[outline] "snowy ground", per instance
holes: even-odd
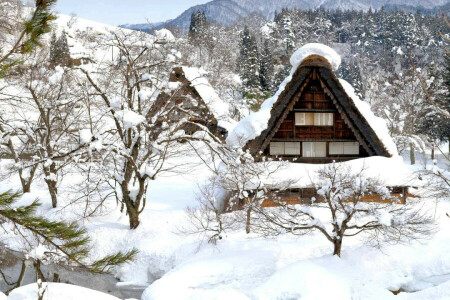
[[[159,179],[149,185],[149,201],[141,217],[142,223],[136,231],[128,230],[128,219],[113,203],[109,213],[89,219],[84,222],[93,240],[93,254],[98,257],[119,250],[128,250],[135,247],[140,251],[136,261],[120,268],[116,274],[125,286],[149,286],[141,299],[146,300],[171,299],[328,299],[332,297],[336,299],[443,299],[450,296],[450,219],[444,213],[450,213],[450,201],[423,200],[424,208],[436,215],[440,230],[427,241],[413,243],[409,245],[387,245],[381,250],[370,248],[356,238],[347,238],[344,242],[342,258],[333,257],[331,244],[322,236],[317,234],[296,238],[288,235],[272,239],[265,239],[252,235],[246,235],[243,229],[229,234],[215,246],[203,243],[199,237],[181,235],[180,231],[186,223],[185,206],[195,205],[195,194],[198,184],[207,178],[209,173],[205,169],[199,168],[192,171],[189,176],[172,176]],[[38,196],[43,204],[42,212],[54,218],[76,217],[75,208],[52,209],[43,182],[36,181],[32,194],[23,196],[22,203],[26,203]],[[0,189],[19,188],[14,178]],[[67,177],[67,182],[73,183],[78,177]],[[389,291],[403,291],[396,297]],[[60,190],[64,196],[64,182]]]

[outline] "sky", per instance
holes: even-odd
[[[192,6],[212,1],[210,0],[57,0],[56,10],[60,13],[65,14],[75,13],[78,17],[112,25],[147,23],[149,19],[151,23],[169,20],[176,17]]]

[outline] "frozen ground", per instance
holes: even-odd
[[[434,299],[450,298],[450,219],[445,214],[450,212],[450,202],[443,201],[437,202],[427,199],[422,202],[425,209],[436,215],[440,230],[428,240],[407,245],[387,245],[381,250],[370,248],[356,238],[347,238],[344,242],[342,259],[333,257],[331,244],[319,234],[300,237],[281,236],[276,239],[265,239],[252,235],[246,235],[243,229],[230,233],[215,246],[200,242],[202,237],[181,235],[180,231],[188,223],[184,210],[187,205],[195,205],[195,195],[198,185],[210,175],[205,169],[197,168],[188,176],[173,176],[161,178],[151,183],[148,191],[149,201],[141,217],[142,222],[138,229],[133,231],[128,229],[128,219],[114,203],[110,203],[109,210],[102,215],[83,221],[93,240],[93,254],[98,257],[119,250],[128,250],[135,246],[140,251],[136,261],[117,270],[116,274],[125,286],[149,286],[141,299],[147,300],[172,299],[328,299]],[[51,210],[50,201],[43,183],[38,181],[33,187],[33,193],[23,196],[22,203],[26,203],[38,196],[43,203],[42,212],[53,218],[75,218],[77,206]],[[65,185],[78,179],[74,175],[62,183],[60,199],[64,199]],[[14,178],[0,189],[19,187]],[[397,297],[389,291],[402,291]]]

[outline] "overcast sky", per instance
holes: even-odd
[[[151,22],[156,22],[163,21],[174,18],[193,5],[202,4],[212,0],[58,0],[56,9],[59,13],[66,14],[75,13],[78,17],[113,25],[117,25],[129,23],[146,23],[148,18]]]

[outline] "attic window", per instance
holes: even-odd
[[[295,125],[298,126],[333,126],[333,113],[296,113],[295,116]]]

